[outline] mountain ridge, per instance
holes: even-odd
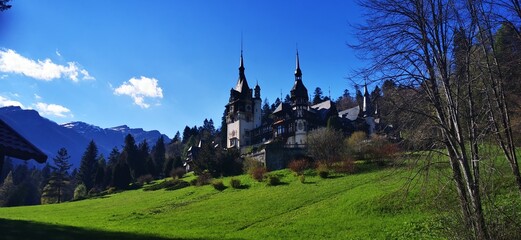
[[[136,144],[146,140],[150,146],[153,146],[159,137],[163,136],[165,143],[169,142],[170,138],[157,130],[146,131],[141,128],[131,128],[126,125],[121,125],[110,128],[104,128],[80,121],[59,124],[42,116],[35,110],[23,109],[16,106],[0,107],[0,119],[4,120],[8,124],[41,150],[48,155],[48,162],[52,165],[52,159],[60,148],[65,147],[71,157],[69,161],[73,164],[73,168],[79,167],[80,160],[89,142],[92,140],[96,143],[99,153],[107,157],[114,147],[121,149],[124,144],[124,139],[127,134],[131,134],[135,138]]]

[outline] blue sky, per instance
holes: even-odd
[[[257,81],[261,88],[261,97],[273,103],[276,98],[289,93],[294,81],[295,53],[298,46],[304,83],[310,93],[317,87],[321,87],[325,94],[337,99],[347,87],[353,93],[351,82],[345,79],[352,69],[358,67],[361,61],[355,57],[355,52],[346,46],[354,37],[348,23],[357,23],[360,18],[359,7],[352,1],[341,0],[321,1],[165,1],[153,0],[147,1],[123,0],[105,1],[33,0],[13,0],[11,9],[0,14],[0,106],[19,105],[27,109],[36,109],[44,116],[58,123],[82,121],[106,128],[126,124],[133,128],[157,129],[171,137],[186,126],[201,125],[205,118],[212,118],[218,128],[230,90],[237,81],[242,34],[246,78],[252,88]]]

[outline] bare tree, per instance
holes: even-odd
[[[373,64],[362,72],[368,78],[383,80],[392,79],[419,92],[418,96],[424,99],[427,107],[412,109],[416,114],[420,114],[431,122],[438,130],[452,169],[452,178],[457,190],[465,227],[470,230],[476,239],[489,239],[483,211],[480,190],[480,155],[477,147],[478,137],[476,130],[477,113],[471,79],[465,78],[461,81],[454,77],[454,40],[458,29],[462,29],[459,10],[465,9],[465,5],[451,0],[371,0],[358,3],[366,9],[366,23],[357,27],[360,44],[352,46],[363,52]],[[476,24],[471,21],[464,24]],[[466,128],[470,134],[465,134]]]

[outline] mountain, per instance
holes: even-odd
[[[73,168],[78,167],[82,156],[90,140],[94,140],[100,153],[107,157],[114,146],[121,149],[124,143],[124,139],[127,134],[132,134],[138,144],[146,139],[150,146],[153,146],[159,137],[162,135],[167,143],[171,140],[165,135],[156,130],[150,131],[145,131],[140,128],[132,129],[125,125],[105,129],[82,122],[73,122],[60,125],[48,119],[43,117],[35,110],[24,110],[19,107],[10,107],[0,108],[0,119],[4,120],[8,124],[41,150],[48,155],[48,162],[52,164],[52,159],[60,148],[65,147],[71,157],[69,161],[73,164]]]
[[[146,131],[141,128],[130,128],[126,125],[109,128],[104,129],[97,126],[91,125],[87,123],[81,122],[72,122],[60,125],[65,128],[71,129],[75,131],[83,136],[88,139],[93,139],[98,146],[102,146],[106,148],[108,152],[115,147],[121,148],[124,144],[124,139],[128,134],[132,135],[137,143],[141,143],[142,141],[146,140],[150,146],[154,145],[157,140],[160,136],[163,136],[165,142],[169,142],[171,140],[165,135],[156,130]]]

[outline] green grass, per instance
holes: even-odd
[[[420,239],[439,238],[437,231],[432,231],[432,222],[436,213],[424,204],[422,192],[418,186],[412,188],[407,198],[402,190],[409,174],[399,169],[383,169],[375,170],[370,168],[366,171],[351,175],[334,175],[326,179],[315,176],[306,176],[306,182],[302,183],[288,169],[270,173],[279,175],[282,184],[275,186],[267,186],[266,182],[256,182],[246,175],[236,177],[245,187],[238,189],[230,188],[230,178],[224,178],[223,183],[229,187],[222,191],[217,191],[210,185],[199,187],[191,186],[173,191],[163,190],[152,191],[132,190],[87,200],[50,205],[4,208],[0,208],[0,230],[6,239],[43,238],[38,233],[47,232],[52,239],[203,239]],[[30,229],[37,229],[33,236]],[[16,231],[19,227],[28,231]]]

